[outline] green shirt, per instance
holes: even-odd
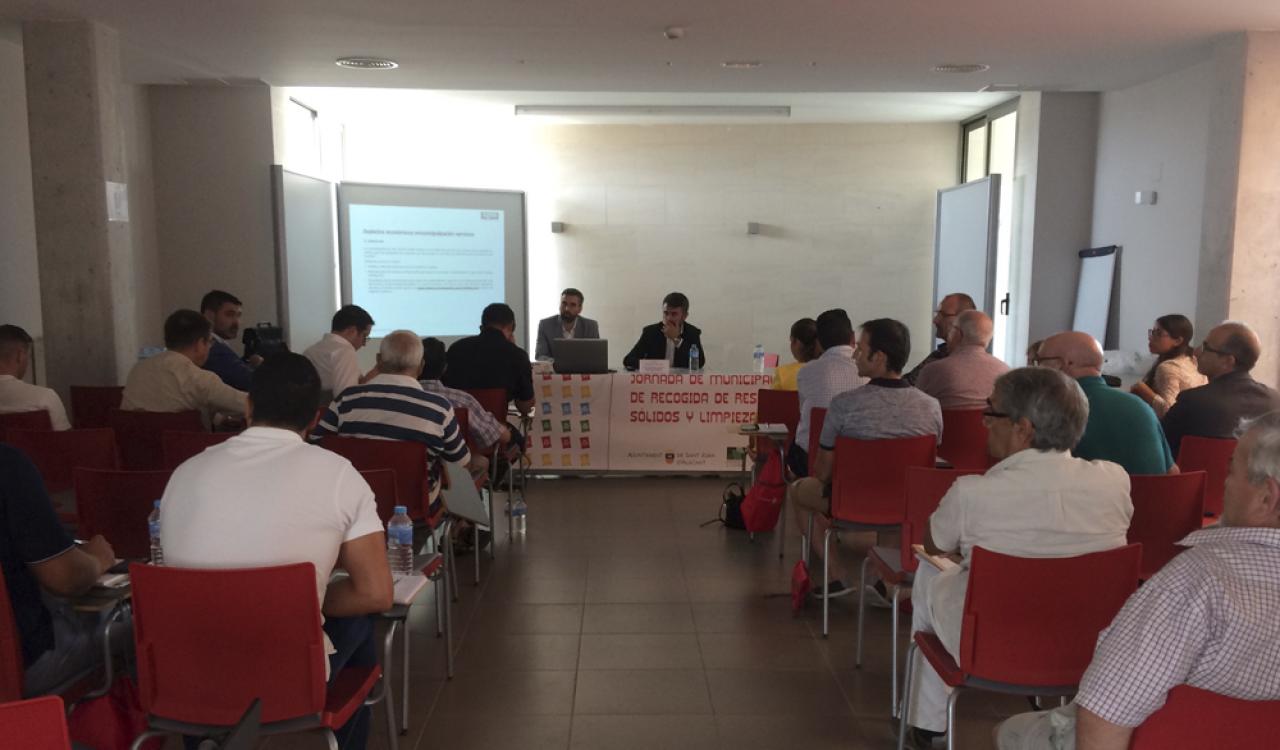
[[[1111,387],[1099,376],[1086,376],[1077,379],[1089,402],[1089,416],[1084,434],[1073,451],[1074,456],[1088,460],[1107,460],[1119,464],[1130,474],[1165,474],[1173,464],[1171,452],[1153,409],[1136,396],[1120,389]]]

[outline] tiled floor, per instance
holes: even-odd
[[[471,585],[472,558],[462,558],[460,602],[456,606],[456,677],[445,682],[442,643],[434,637],[433,601],[424,593],[412,616],[411,722],[399,745],[406,750],[702,748],[746,750],[893,748],[896,725],[889,718],[889,611],[869,609],[865,662],[860,670],[854,666],[855,598],[835,602],[830,639],[820,638],[820,608],[813,605],[798,618],[790,611],[788,571],[798,552],[798,538],[789,541],[787,561],[778,560],[776,535],[767,534],[750,543],[743,532],[698,524],[716,515],[722,479],[634,479],[537,480],[530,484],[528,534],[509,544],[503,539],[492,567],[486,556],[481,586]],[[1002,717],[1026,708],[1024,699],[974,693],[960,700],[959,748],[990,748],[990,731]],[[320,737],[273,738],[269,748],[324,747]],[[386,748],[384,720],[377,706],[371,748]],[[843,540],[853,562],[872,538],[867,534]]]

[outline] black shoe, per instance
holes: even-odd
[[[945,733],[926,730],[916,727],[908,727],[906,742],[907,747],[917,750],[932,750],[935,740],[945,737]]]
[[[853,589],[845,585],[842,581],[836,580],[831,580],[829,586],[829,592],[825,597],[833,599],[839,597],[845,596],[852,593]],[[820,600],[825,596],[821,585],[815,586],[811,589],[811,595]]]

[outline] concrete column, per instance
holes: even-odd
[[[116,111],[122,90],[117,37],[111,29],[86,21],[35,21],[22,24],[40,290],[48,382],[65,397],[71,384],[117,384],[125,376],[135,353],[121,349],[131,348],[135,323],[130,295],[131,240],[127,221],[108,221],[107,182],[125,183],[124,138]]]

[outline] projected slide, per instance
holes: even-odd
[[[505,216],[502,210],[353,204],[349,204],[350,290],[352,302],[368,310],[376,322],[372,335],[376,338],[403,327],[422,335],[459,336],[477,332],[480,310],[491,302],[505,300]]]

